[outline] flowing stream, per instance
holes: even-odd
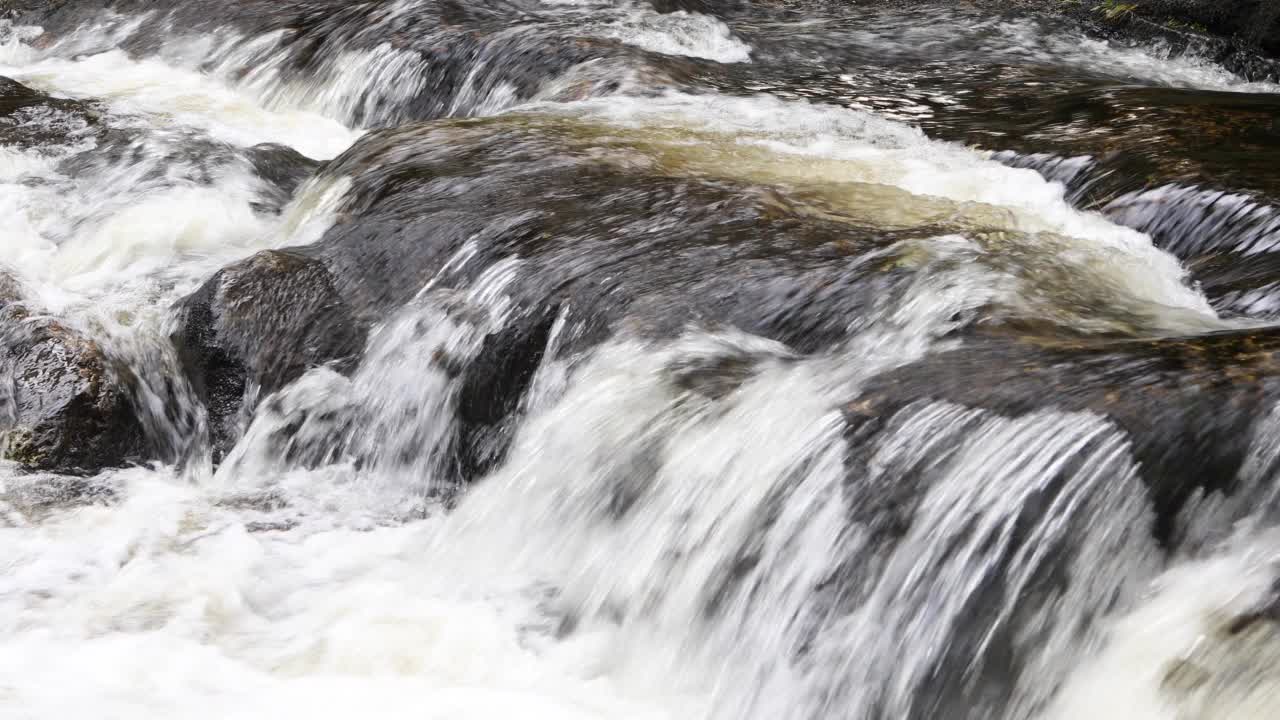
[[[1052,17],[981,12],[945,3],[797,6],[695,2],[680,10],[624,0],[256,0],[140,3],[85,0],[0,23],[0,76],[13,81],[0,99],[0,311],[9,285],[25,309],[16,326],[51,321],[108,357],[139,436],[124,462],[42,465],[15,451],[0,464],[0,718],[268,718],[856,720],[1265,720],[1280,701],[1280,351],[1271,324],[1280,318],[1280,125],[1280,85],[1238,77],[1190,52],[1097,40]],[[332,277],[323,302],[275,277],[296,262]],[[191,330],[203,292],[219,318],[208,332]],[[0,398],[25,386],[0,368]]]

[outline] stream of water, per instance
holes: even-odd
[[[1276,240],[1274,149],[1232,150],[1230,130],[1280,104],[1280,85],[1246,81],[1193,56],[1107,43],[1045,18],[981,14],[951,7],[660,11],[624,0],[244,2],[86,5],[0,26],[0,73],[47,99],[4,114],[0,130],[0,272],[34,312],[91,341],[127,376],[147,449],[124,464],[80,472],[0,462],[0,718],[754,719],[1265,720],[1280,702],[1279,396],[1251,350],[1197,350],[1199,343],[1270,337],[1280,290],[1264,273]],[[293,248],[327,268],[362,329],[352,352],[237,385],[235,411],[220,416],[181,354],[182,303],[221,269]],[[241,298],[287,319],[315,308],[288,288]],[[246,354],[311,357],[282,331],[249,338]],[[521,386],[498,420],[467,408],[519,373]],[[265,152],[303,170],[288,188],[263,169]],[[1224,134],[1212,149],[1177,139],[1190,126]],[[1230,468],[1194,464],[1231,444]]]

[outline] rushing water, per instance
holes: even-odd
[[[66,4],[42,26],[0,26],[0,74],[47,96],[5,115],[0,135],[0,311],[11,283],[36,322],[49,318],[100,347],[125,379],[145,442],[126,467],[81,473],[0,463],[0,718],[753,718],[1264,719],[1280,704],[1279,420],[1267,324],[1280,313],[1273,141],[1239,129],[1280,103],[1280,86],[1243,80],[1199,59],[1095,41],[1050,20],[937,8],[798,11],[731,6],[722,15],[610,2],[244,2],[133,12],[131,3]],[[223,404],[182,353],[192,294],[224,267],[273,271],[319,261],[354,319],[316,320],[306,292],[226,278],[214,293],[273,331],[247,336],[248,376]],[[1180,135],[1194,124],[1222,142],[1208,150]]]

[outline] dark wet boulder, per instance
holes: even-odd
[[[1004,53],[996,42],[988,58],[972,58],[969,46],[941,49],[958,55],[953,62],[936,62],[899,47],[887,60],[852,57],[848,66],[813,68],[803,64],[727,67],[711,81],[724,92],[753,94],[762,83],[774,94],[874,111],[919,126],[930,136],[993,151],[995,159],[1015,167],[1033,169],[1065,187],[1067,200],[1083,209],[1100,212],[1113,221],[1151,235],[1156,245],[1184,260],[1216,308],[1227,315],[1277,318],[1275,262],[1260,254],[1273,252],[1280,232],[1275,209],[1280,192],[1275,160],[1280,151],[1280,106],[1274,94],[1168,86],[1155,80],[1127,77],[1124,65],[1082,63],[1068,68],[1048,66]],[[1073,32],[1072,26],[1048,25],[1036,32]],[[978,22],[961,12],[958,22]],[[1226,268],[1232,258],[1244,261]]]
[[[1081,643],[1098,631],[1098,620],[1127,602],[1118,586],[1095,585],[1094,571],[1120,555],[1140,562],[1110,569],[1139,578],[1157,571],[1168,557],[1191,557],[1217,545],[1248,517],[1259,511],[1274,513],[1275,440],[1273,411],[1280,396],[1280,331],[1267,329],[1161,339],[1065,340],[983,333],[958,346],[874,377],[846,408],[845,494],[851,534],[865,543],[831,582],[832,603],[850,613],[861,608],[863,588],[878,582],[901,588],[892,600],[905,611],[885,632],[907,634],[917,625],[949,628],[945,643],[903,697],[911,698],[910,711],[874,717],[987,719],[1042,685],[1043,677],[1031,669],[1055,632],[1058,642]],[[933,580],[963,565],[963,596],[946,592],[955,586]],[[1062,623],[1055,627],[1043,621],[1049,611]]]
[[[349,304],[337,293],[332,275],[323,262],[300,251],[264,251],[220,271],[178,306],[179,324],[173,340],[196,395],[206,404],[213,447],[219,453],[226,451],[239,435],[242,408],[253,408],[255,399],[275,391],[310,368],[330,363],[347,364],[363,346],[367,324],[354,314]]]
[[[71,473],[92,473],[105,468],[123,466],[140,459],[145,446],[144,431],[130,402],[128,372],[117,366],[96,341],[54,319],[32,315],[13,293],[0,286],[0,446],[5,456],[27,469]]]
[[[1215,308],[1226,317],[1244,316],[1267,320],[1280,319],[1280,209],[1266,196],[1188,185],[1168,185],[1121,195],[1099,208],[1111,220],[1149,234],[1156,245],[1182,259],[1194,279]]]
[[[565,310],[570,331],[560,340],[567,351],[590,346],[622,329],[651,338],[671,338],[690,324],[729,325],[786,343],[808,353],[846,338],[860,313],[888,291],[874,278],[894,275],[892,255],[877,263],[861,263],[865,255],[907,238],[928,236],[937,228],[885,229],[823,214],[773,188],[738,180],[667,171],[606,128],[553,117],[515,117],[403,128],[373,136],[333,162],[325,172],[354,179],[341,220],[309,250],[332,266],[342,294],[379,313],[404,304],[430,281],[435,287],[470,288],[503,262],[513,262],[512,271],[501,287],[521,310]],[[545,323],[544,313],[528,315],[531,323]]]
[[[382,321],[412,302],[432,306],[482,334],[476,347],[443,350],[437,363],[456,378],[460,440],[454,450],[461,476],[475,477],[501,455],[502,441],[543,357],[572,358],[617,335],[657,340],[675,337],[688,327],[735,328],[783,342],[800,352],[815,352],[847,338],[898,290],[909,273],[895,268],[892,255],[868,261],[867,254],[912,236],[929,236],[931,229],[895,231],[854,224],[798,208],[776,190],[737,181],[666,174],[634,151],[576,123],[533,116],[409,127],[373,134],[326,167],[325,174],[353,179],[337,223],[317,243],[228,268],[182,305],[183,328],[177,339],[214,416],[233,418],[245,393],[245,379],[269,393],[310,366],[352,357],[370,324]],[[241,285],[252,302],[234,306],[226,289]]]
[[[109,175],[114,169],[129,166],[146,171],[138,173],[137,183],[158,189],[175,185],[208,186],[220,183],[230,172],[256,178],[255,195],[249,206],[257,213],[278,214],[292,199],[299,186],[317,171],[321,163],[306,157],[291,148],[269,143],[246,147],[240,147],[194,133],[188,133],[178,137],[151,134],[129,125],[128,119],[118,118],[125,121],[119,125],[104,123],[94,142],[88,146],[68,144],[74,137],[49,138],[63,145],[55,150],[61,158],[55,167],[60,175],[85,182],[92,182]]]
[[[95,136],[99,133],[100,113],[93,104],[71,99],[56,98],[5,77],[0,77],[0,144],[23,149],[54,145],[66,145],[87,137]]]
[[[848,411],[852,437],[863,438],[874,434],[899,411],[916,402],[940,401],[1011,417],[1022,417],[1038,411],[1091,412],[1112,422],[1128,436],[1151,497],[1157,537],[1168,547],[1176,547],[1182,534],[1180,515],[1190,498],[1203,494],[1231,495],[1235,490],[1253,438],[1251,430],[1280,398],[1280,331],[1266,330],[1225,332],[1185,338],[1072,341],[1000,337],[979,338],[958,349],[933,355],[874,379]]]
[[[246,154],[257,175],[286,196],[291,196],[303,181],[314,174],[321,167],[321,163],[305,156],[292,148],[282,145],[270,143],[265,143],[247,148]]]
[[[617,335],[664,341],[691,327],[732,328],[782,342],[799,352],[817,352],[846,339],[899,290],[909,273],[894,269],[891,255],[876,263],[865,256],[909,237],[928,236],[932,228],[896,232],[826,217],[798,206],[777,190],[740,181],[668,173],[603,129],[537,116],[400,129],[374,136],[334,162],[327,172],[354,178],[345,218],[311,249],[333,267],[342,294],[378,314],[405,303],[425,286],[475,295],[488,286],[508,303],[505,310],[485,306],[450,310],[477,315],[501,313],[487,323],[484,343],[458,366],[459,457],[464,478],[479,475],[502,453],[503,440],[535,371],[545,358],[572,358]]]
[[[1160,44],[1173,54],[1189,53],[1220,64],[1228,69],[1251,79],[1280,78],[1280,7],[1270,0],[1087,0],[1065,3],[1054,0],[978,0],[989,7],[1019,10],[1029,9],[1073,18],[1093,34],[1115,41],[1131,43]]]
[[[260,212],[277,212],[289,202],[298,186],[317,171],[321,164],[288,147],[268,143],[242,148],[191,132],[176,138],[148,133],[128,118],[114,117],[96,101],[54,97],[8,78],[0,77],[0,145],[43,154],[56,159],[58,172],[66,177],[84,180],[125,165],[151,164],[150,172],[143,174],[136,182],[160,186],[180,181],[203,185],[214,184],[228,167],[238,167],[260,179],[259,196],[253,207]]]
[[[1232,0],[1228,3],[1217,0],[1150,0],[1142,3],[1134,3],[1134,11],[1139,17],[1148,18],[1172,29],[1187,29],[1237,39],[1251,46],[1257,47],[1271,57],[1280,57],[1280,6],[1271,0]]]
[[[244,154],[254,173],[263,183],[263,197],[256,207],[260,210],[278,211],[290,201],[299,186],[318,171],[322,163],[307,157],[292,148],[278,144],[264,143],[245,149]]]
[[[221,275],[185,304],[181,344],[198,350],[188,365],[216,417],[237,418],[247,389],[276,390],[312,366],[337,361],[342,368],[359,367],[362,331],[408,308],[431,313],[422,334],[440,326],[440,316],[455,320],[459,334],[428,353],[453,380],[458,437],[451,450],[463,478],[479,476],[498,459],[537,370],[549,360],[572,361],[614,337],[662,343],[693,328],[737,330],[777,342],[796,354],[822,353],[885,318],[927,263],[930,239],[958,232],[980,239],[988,230],[963,223],[951,210],[903,224],[873,217],[884,189],[867,188],[866,204],[831,206],[821,196],[744,180],[740,150],[700,161],[688,151],[665,150],[650,137],[579,119],[534,114],[410,126],[374,133],[325,167],[322,178],[350,178],[350,187],[333,226],[313,245],[288,251],[293,269],[250,272],[253,316],[245,319],[216,308]],[[995,307],[960,311],[937,327],[964,328],[976,322],[998,325],[1019,311]],[[1146,321],[1114,309],[1117,333],[1141,328]],[[232,317],[232,331],[217,330],[218,317]],[[1045,322],[1044,335],[1064,335],[1065,329]],[[1095,320],[1109,311],[1094,308],[1088,315]]]
[[[15,513],[25,523],[38,523],[56,513],[88,506],[104,506],[112,504],[119,500],[122,494],[109,476],[94,477],[44,472],[31,472],[7,477],[5,486],[0,489],[0,500],[9,515],[6,519],[11,523]]]
[[[696,13],[723,18],[754,11],[758,12],[769,9],[768,5],[776,5],[778,9],[784,5],[780,2],[776,3],[760,2],[751,3],[744,0],[649,0],[654,9],[661,13],[670,13],[679,12]]]
[[[1117,87],[1106,82],[1042,78],[1041,83],[1060,86],[1051,98],[1035,97],[1014,86],[1000,83],[985,88],[985,103],[1019,109],[1018,114],[1004,113],[985,126],[986,138],[977,135],[982,111],[967,112],[961,107],[939,111],[938,117],[925,123],[943,136],[1025,153],[1046,153],[1065,158],[1090,158],[1093,165],[1072,184],[1072,190],[1081,194],[1082,204],[1095,210],[1124,192],[1175,183],[1192,183],[1280,195],[1280,180],[1271,161],[1280,150],[1280,104],[1273,95],[1154,87]]]

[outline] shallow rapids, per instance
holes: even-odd
[[[1051,14],[975,7],[563,0],[239,0],[219,3],[76,1],[18,3],[0,23],[0,613],[0,718],[334,718],[746,720],[1264,720],[1280,702],[1280,289],[1279,157],[1280,84],[1232,73],[1193,44],[1107,39]]]

